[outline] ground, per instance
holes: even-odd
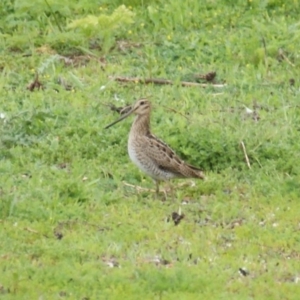
[[[195,0],[109,1],[68,1],[48,0],[30,1],[4,0],[1,5],[0,74],[1,93],[0,100],[0,269],[0,299],[291,299],[298,299],[300,274],[299,211],[300,207],[299,78],[300,62],[299,1],[199,1]],[[120,116],[114,108],[124,107],[142,97],[148,97],[154,105],[151,120],[153,133],[167,143],[186,161],[204,169],[205,181],[185,179],[171,181],[174,197],[168,195],[169,184],[162,184],[168,196],[154,197],[155,184],[131,163],[127,153],[127,140],[132,117],[106,130],[103,128]],[[157,84],[154,79],[170,80],[170,84]],[[125,78],[125,82],[116,81],[116,77]]]

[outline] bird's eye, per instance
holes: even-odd
[[[143,105],[146,103],[143,101],[141,101],[140,104]]]

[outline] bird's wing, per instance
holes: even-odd
[[[172,173],[177,177],[204,178],[204,176],[201,170],[191,165],[187,164],[182,160],[176,154],[169,146],[159,139],[152,134],[148,134],[145,138],[147,139],[146,143],[149,147],[145,147],[145,153],[158,167],[164,171]]]

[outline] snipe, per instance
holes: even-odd
[[[159,189],[159,182],[175,178],[195,178],[204,179],[204,175],[201,169],[188,164],[179,158],[171,148],[162,141],[155,137],[150,131],[151,102],[146,99],[139,99],[131,108],[131,109],[117,120],[104,128],[106,129],[133,114],[137,115],[131,128],[128,141],[128,152],[131,159],[135,165],[145,173],[154,179],[156,183],[156,192],[158,195]]]

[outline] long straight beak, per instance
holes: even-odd
[[[112,126],[126,118],[131,115],[134,111],[133,107],[132,109],[131,107],[130,111],[121,116],[121,117],[112,123],[106,126],[104,129],[107,129]]]

